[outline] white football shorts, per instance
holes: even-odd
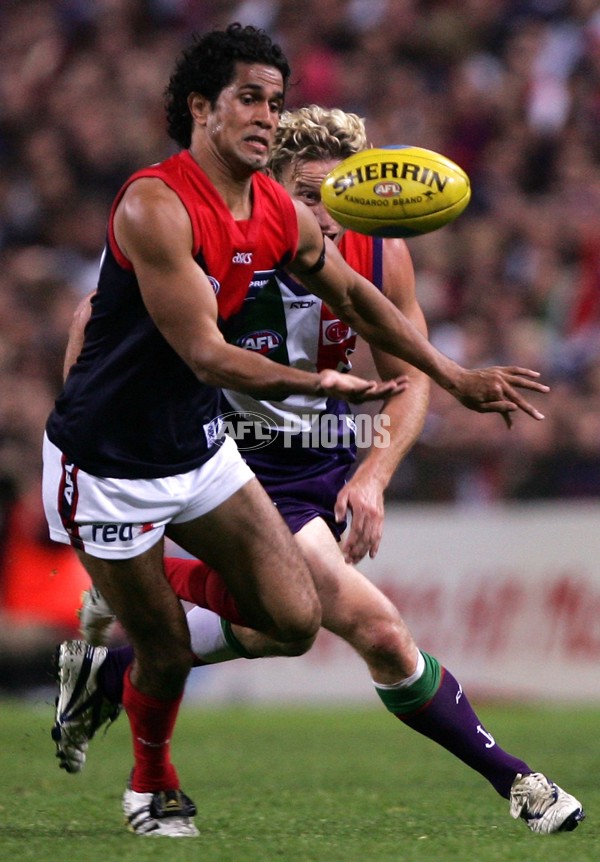
[[[59,449],[44,434],[43,451],[43,502],[51,539],[74,547],[96,557],[107,559],[125,559],[137,556],[151,547],[163,537],[166,524],[187,522],[208,513],[229,498],[255,475],[243,460],[233,439],[227,436],[217,453],[200,467],[186,473],[155,479],[122,479],[97,477],[89,474],[70,463]]]

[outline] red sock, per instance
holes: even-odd
[[[135,766],[130,781],[131,789],[137,792],[153,792],[179,789],[179,780],[175,769],[170,760],[170,743],[182,696],[174,700],[164,701],[142,693],[133,686],[130,679],[130,668],[124,674],[123,698],[122,702],[128,717],[132,734]]]
[[[244,625],[244,621],[231,594],[226,585],[218,573],[206,563],[193,559],[166,557],[164,561],[165,573],[173,589],[178,597],[199,606],[213,611],[230,622]]]

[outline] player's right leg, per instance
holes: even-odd
[[[45,470],[45,500],[52,538],[86,546],[82,558],[94,582],[127,631],[137,655],[129,674],[125,674],[123,701],[132,727],[135,763],[131,787],[127,789],[123,805],[134,829],[146,835],[148,823],[164,816],[155,805],[150,817],[132,817],[136,810],[148,813],[147,801],[130,794],[180,791],[175,778],[155,788],[151,764],[161,776],[173,768],[165,756],[184,681],[192,661],[188,630],[180,604],[162,571],[162,547],[156,543],[170,517],[174,523],[173,539],[192,553],[203,552],[211,563],[228,572],[230,589],[252,624],[265,627],[283,641],[294,644],[296,653],[309,648],[319,628],[320,607],[308,568],[300,558],[290,532],[231,441],[197,471],[166,480],[137,483],[138,502],[154,500],[160,490],[166,511],[149,513],[148,524],[138,525],[130,512],[121,525],[106,524],[107,518],[85,510],[86,494],[93,485],[95,504],[105,485],[113,486],[114,480],[97,480],[79,471],[73,471],[80,486],[69,498],[78,500],[80,520],[70,520],[66,528],[56,489],[65,487],[63,461],[54,446],[51,459],[54,470]],[[82,715],[71,710],[56,717],[57,747],[76,735],[66,733],[66,724],[77,720],[82,729]],[[146,549],[132,559],[111,559],[128,539]],[[139,715],[149,724],[156,724],[157,734],[142,730],[135,717]],[[189,809],[180,799],[177,819],[186,822]],[[160,713],[173,717],[172,724],[157,722]],[[118,482],[120,506],[126,490]],[[82,751],[85,742],[80,732],[77,739]],[[169,799],[169,810],[175,809],[177,800]],[[87,552],[90,544],[99,557]],[[134,587],[130,593],[124,583]]]
[[[180,788],[179,779],[171,760],[171,741],[186,679],[192,664],[192,657],[185,617],[180,603],[164,577],[162,565],[163,546],[161,542],[120,570],[118,585],[111,569],[107,573],[100,560],[84,561],[95,583],[111,605],[128,634],[134,651],[134,660],[123,678],[123,702],[131,727],[134,755],[134,767],[123,797],[123,809],[130,829],[138,834],[177,837],[192,837],[199,834],[191,819],[197,813],[194,805]]]
[[[163,573],[163,526],[187,506],[199,514],[217,506],[253,477],[237,452],[218,450],[210,461],[189,473],[152,480],[112,479],[92,476],[69,462],[46,437],[44,447],[43,499],[52,539],[74,546],[91,578],[129,634],[135,657],[124,678],[123,701],[131,727],[135,765],[122,803],[132,829],[139,834],[184,836],[198,834],[190,819],[193,806],[180,790],[178,777],[170,757],[170,743],[185,683],[193,659],[188,628],[182,606]],[[67,661],[63,650],[58,705],[53,734],[59,752],[69,758],[68,746],[79,745],[85,756],[85,730],[90,729],[93,736],[95,702],[89,691],[100,674],[96,663],[83,658],[78,673],[74,661]]]

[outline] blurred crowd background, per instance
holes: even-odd
[[[94,288],[110,201],[125,178],[135,169],[165,157],[174,151],[164,129],[162,94],[175,58],[192,33],[238,21],[264,27],[289,55],[293,71],[288,108],[314,102],[355,112],[364,117],[374,146],[404,143],[438,150],[458,162],[471,176],[474,200],[456,223],[436,233],[408,241],[416,269],[418,294],[435,344],[465,365],[516,364],[540,370],[553,392],[535,402],[547,416],[541,423],[520,415],[509,432],[499,417],[473,415],[435,386],[425,433],[394,479],[389,500],[473,504],[518,500],[598,497],[600,493],[600,3],[589,0],[129,0],[1,0],[0,15],[0,619],[4,633],[25,620],[32,643],[52,618],[56,626],[73,627],[72,596],[86,578],[61,550],[49,545],[40,500],[40,441],[45,420],[61,384],[62,357],[72,313],[80,298]],[[65,589],[39,589],[39,568],[64,579]],[[369,367],[363,350],[356,359],[360,371]]]

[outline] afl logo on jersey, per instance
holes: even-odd
[[[209,275],[207,277],[212,287],[215,294],[215,295],[219,293],[221,285],[220,284],[215,278]]]
[[[283,337],[278,333],[272,330],[261,330],[252,332],[241,337],[237,340],[237,344],[241,347],[246,349],[255,351],[261,354],[267,354],[279,347],[283,342]]]
[[[333,321],[323,321],[323,339],[325,344],[335,344],[344,342],[351,336],[352,332],[351,328],[346,324],[338,319]]]

